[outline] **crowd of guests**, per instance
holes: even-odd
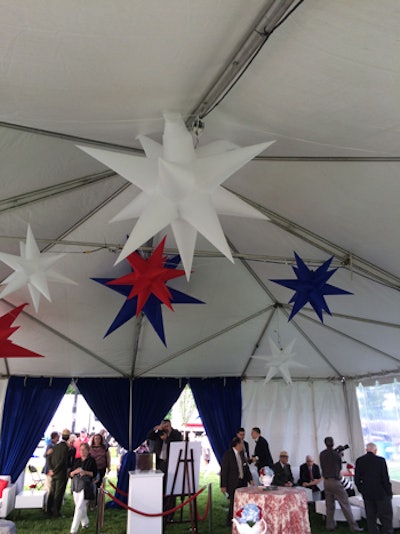
[[[300,467],[298,481],[294,480],[287,450],[281,450],[277,463],[273,461],[268,442],[261,434],[260,428],[254,427],[250,433],[255,445],[251,447],[245,439],[245,429],[240,427],[223,456],[220,475],[220,489],[230,501],[226,520],[227,526],[231,527],[233,518],[234,496],[236,489],[252,485],[259,485],[260,474],[268,467],[272,473],[271,486],[286,487],[300,486],[311,489],[315,500],[324,498],[326,502],[326,531],[334,531],[337,527],[335,519],[335,500],[338,502],[347,521],[351,532],[359,532],[364,531],[354,519],[349,500],[349,493],[344,487],[342,474],[343,452],[339,447],[335,448],[333,438],[329,436],[324,439],[325,448],[319,455],[319,466],[315,462],[311,455],[307,455],[304,462]],[[366,445],[366,454],[357,459],[355,466],[355,483],[364,501],[368,532],[376,534],[393,534],[392,488],[385,459],[377,455],[377,447],[373,442]],[[320,487],[322,480],[324,488],[322,492]],[[380,530],[377,525],[379,519]]]
[[[107,433],[104,429],[89,436],[86,428],[82,428],[78,436],[65,429],[61,433],[52,432],[45,451],[45,464],[43,470],[46,475],[46,484],[48,493],[46,507],[47,514],[51,517],[60,517],[64,497],[68,481],[71,480],[71,489],[75,505],[74,515],[71,527],[71,534],[77,534],[80,525],[83,529],[88,529],[89,521],[87,511],[88,505],[95,507],[97,499],[98,490],[106,473],[110,470],[111,459],[106,437]]]

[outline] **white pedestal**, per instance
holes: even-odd
[[[160,471],[131,471],[129,474],[129,488],[128,505],[136,510],[147,513],[161,513],[163,510],[163,478],[164,474]],[[163,520],[162,516],[152,517],[148,517],[128,511],[127,528],[127,534],[162,534],[163,526]]]

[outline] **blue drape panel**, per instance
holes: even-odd
[[[129,448],[129,421],[130,399],[130,381],[126,378],[79,378],[76,385],[91,409],[109,432],[117,441],[121,446],[128,450]]]
[[[135,379],[133,391],[133,423],[134,449],[138,446],[145,440],[148,433],[155,425],[159,424],[178,399],[184,388],[187,382],[186,379],[164,378],[160,379],[154,378],[144,378],[142,379]]]
[[[88,404],[98,418],[111,434],[125,449],[129,450],[129,420],[130,398],[130,380],[125,378],[117,379],[108,378],[84,379],[80,378],[77,384],[79,390],[85,398]],[[139,378],[133,380],[132,398],[132,439],[133,449],[137,448],[145,439],[150,429],[159,424],[179,397],[187,381],[173,378]],[[124,459],[120,471],[118,481],[118,487],[122,492],[128,493],[129,478],[128,471],[134,469],[134,455],[128,453]],[[118,493],[117,497],[122,501],[126,502],[126,497]]]
[[[0,473],[10,475],[14,483],[29,460],[50,422],[70,382],[70,378],[36,378],[10,377],[8,384],[4,406],[0,444]]]
[[[205,379],[195,378],[191,378],[189,382],[199,413],[211,445],[218,461],[221,463],[223,454],[228,448],[230,442],[235,435],[237,430],[241,424],[242,405],[241,384],[241,379],[236,377],[230,378],[209,378]]]

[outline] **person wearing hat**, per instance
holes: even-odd
[[[80,458],[81,454],[80,453],[80,445],[83,443],[87,443],[89,442],[89,438],[87,432],[87,428],[83,427],[80,432],[80,434],[74,442],[73,444],[74,446],[76,451],[75,458],[76,459]]]
[[[63,500],[68,479],[68,475],[67,471],[68,467],[68,462],[69,446],[67,442],[70,436],[70,432],[68,429],[64,429],[62,433],[61,440],[58,444],[54,446],[52,454],[48,457],[49,470],[48,474],[51,478],[50,490],[48,494],[47,503],[47,514],[52,517],[60,517]]]
[[[274,477],[272,481],[272,485],[278,486],[291,487],[294,485],[294,481],[293,476],[290,465],[288,462],[289,455],[288,455],[287,451],[280,451],[279,461],[273,465]]]

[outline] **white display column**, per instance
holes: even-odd
[[[129,472],[129,488],[128,505],[136,510],[147,513],[162,513],[163,509],[163,480],[164,472],[150,470],[152,471],[133,471]],[[127,534],[162,534],[163,526],[163,519],[161,515],[156,517],[148,517],[132,512],[128,510],[127,529]]]

